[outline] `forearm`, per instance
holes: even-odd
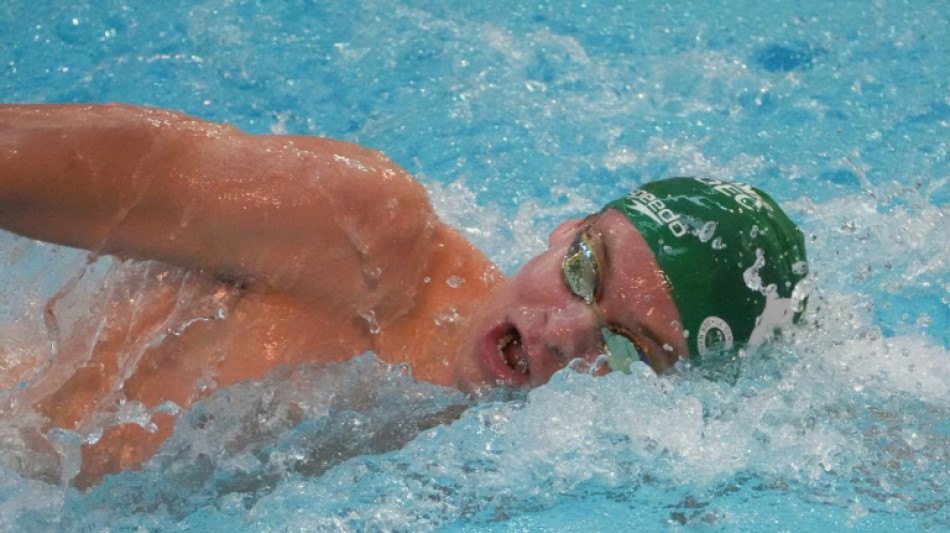
[[[124,218],[143,198],[161,170],[156,161],[166,156],[161,123],[178,117],[170,112],[124,106],[90,106],[74,105],[28,106],[4,105],[0,107],[0,224],[3,228],[29,237],[92,250],[100,249]]]

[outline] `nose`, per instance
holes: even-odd
[[[542,383],[547,381],[554,373],[563,368],[574,359],[580,358],[592,364],[603,352],[603,348],[599,322],[592,308],[586,305],[578,298],[566,305],[549,311],[539,339],[540,348],[538,361],[532,361],[532,376]]]

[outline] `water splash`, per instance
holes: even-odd
[[[762,280],[759,274],[759,270],[766,265],[763,249],[756,249],[756,258],[752,265],[747,268],[743,271],[743,279],[747,287],[752,290],[763,294],[767,294],[768,288],[763,286]]]

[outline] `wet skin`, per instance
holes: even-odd
[[[643,349],[651,367],[659,373],[689,354],[677,311],[652,252],[643,237],[619,211],[609,209],[590,217],[565,221],[551,233],[547,250],[527,263],[503,285],[492,293],[476,313],[461,352],[462,359],[456,369],[457,383],[464,388],[501,383],[533,387],[547,382],[553,374],[578,357],[593,365],[604,352],[601,327],[606,326],[625,335]],[[604,271],[602,286],[593,306],[571,292],[564,280],[562,261],[577,233],[587,231]]]
[[[309,137],[257,136],[169,111],[127,106],[0,106],[0,227],[24,236],[120,257],[159,262],[160,279],[190,273],[227,298],[227,319],[197,322],[180,334],[168,335],[165,324],[178,300],[176,286],[158,281],[136,289],[134,299],[105,302],[108,311],[88,316],[90,332],[103,328],[90,348],[84,339],[62,344],[53,364],[29,379],[30,385],[19,392],[19,405],[37,409],[48,421],[41,433],[58,426],[85,435],[109,425],[98,442],[84,445],[82,471],[73,481],[80,487],[95,484],[104,474],[135,467],[149,458],[173,430],[175,415],[156,415],[154,433],[131,423],[104,424],[122,401],[138,401],[148,410],[168,401],[186,409],[218,388],[261,377],[279,365],[335,363],[371,350],[387,363],[408,365],[416,379],[473,392],[487,386],[539,386],[577,357],[593,364],[603,352],[601,326],[625,334],[643,348],[651,367],[661,372],[687,353],[677,313],[650,248],[629,221],[616,210],[564,222],[551,233],[548,248],[506,281],[492,262],[434,214],[420,184],[380,153],[343,142]],[[580,232],[586,232],[602,268],[602,287],[591,306],[567,287],[562,269],[564,255]],[[138,344],[137,361],[131,368],[125,362]]]

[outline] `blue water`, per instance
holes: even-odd
[[[143,472],[126,472],[85,495],[55,481],[76,470],[76,449],[85,435],[53,433],[54,459],[31,450],[25,431],[38,425],[18,400],[31,383],[8,384],[0,399],[0,528],[12,530],[160,530],[625,531],[841,531],[947,530],[950,526],[950,251],[950,156],[950,8],[936,1],[843,1],[815,7],[763,2],[521,2],[331,1],[57,2],[5,2],[0,8],[0,98],[8,102],[127,102],[172,108],[256,132],[315,134],[345,139],[383,150],[427,185],[438,212],[509,271],[543,248],[547,232],[562,218],[584,213],[648,180],[685,173],[740,179],[760,186],[785,205],[807,234],[815,288],[806,324],[764,351],[743,356],[716,382],[690,367],[660,379],[649,373],[594,378],[568,371],[528,395],[473,404],[459,394],[425,385],[367,355],[345,365],[291,369],[263,381],[230,387],[184,415],[175,435]],[[145,282],[148,267],[101,260],[86,266],[83,253],[0,235],[2,368],[51,357],[41,309],[62,287],[61,316],[85,317],[122,284]],[[203,306],[200,283],[184,278],[175,281],[195,292],[184,311]]]

